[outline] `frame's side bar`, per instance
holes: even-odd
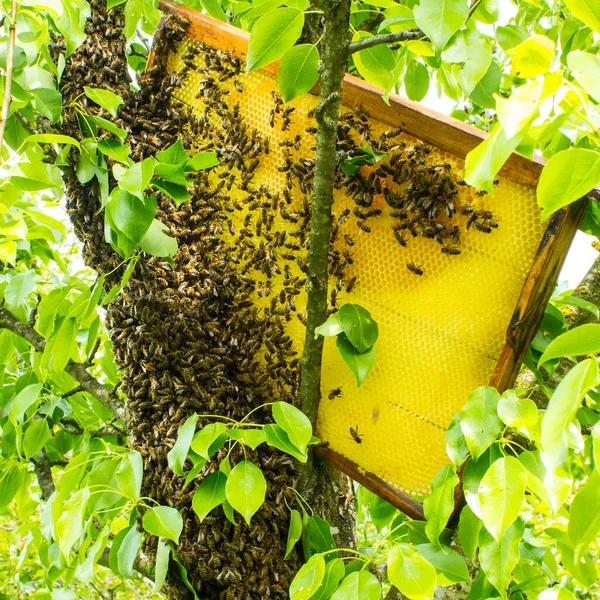
[[[339,470],[345,473],[360,484],[391,504],[410,518],[423,521],[425,519],[422,505],[414,499],[400,491],[379,477],[365,470],[355,463],[344,456],[327,447],[317,447],[316,451],[319,456],[331,464]]]
[[[527,350],[535,335],[547,303],[551,296],[557,279],[578,226],[585,213],[588,201],[585,197],[554,214],[551,218],[525,282],[506,335],[506,342],[491,378],[489,385],[495,387],[501,392],[513,385]]]
[[[401,126],[406,133],[462,158],[486,138],[485,133],[460,121],[393,94],[389,98],[389,106],[383,106],[381,89],[350,75],[345,76],[342,103],[349,108],[360,108],[370,117],[393,127]],[[168,0],[160,0],[159,7],[162,11],[184,17],[190,22],[186,35],[190,38],[213,47],[227,50],[240,59],[245,61],[247,54],[249,33],[196,11],[182,6]],[[500,173],[512,180],[528,185],[536,185],[544,162],[538,158],[532,161],[513,153],[504,166]],[[262,68],[266,71],[276,75],[278,71],[278,61]]]

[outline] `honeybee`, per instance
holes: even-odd
[[[416,265],[412,262],[411,262],[406,265],[410,272],[411,272],[416,275],[420,276],[424,274],[424,272],[421,267],[422,267],[422,265],[418,266]]]
[[[337,397],[341,397],[342,395],[342,393],[341,386],[330,391],[328,398],[331,400],[335,399]]]
[[[351,436],[354,441],[359,444],[363,443],[362,437],[363,439],[364,435],[365,434],[360,434],[358,431],[358,426],[357,424],[354,428],[350,426],[349,431]]]
[[[444,253],[448,255],[457,255],[461,254],[459,249],[454,247],[444,246],[441,250],[443,254]]]

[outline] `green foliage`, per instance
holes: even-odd
[[[81,135],[76,139],[61,132],[63,101],[58,85],[66,60],[84,40],[88,2],[18,3],[12,98],[2,148],[3,173],[0,182],[0,290],[5,310],[44,338],[44,351],[7,329],[0,330],[0,518],[1,592],[12,598],[20,594],[42,598],[96,597],[98,588],[125,599],[116,578],[136,577],[135,560],[145,535],[159,536],[154,591],[161,589],[171,558],[188,588],[192,585],[174,550],[182,530],[182,517],[172,507],[148,505],[141,493],[143,462],[140,453],[128,451],[122,420],[64,371],[70,361],[85,363],[120,406],[119,376],[100,310],[120,294],[146,254],[166,258],[176,255],[177,243],[157,217],[156,193],[164,193],[178,206],[190,199],[190,173],[218,165],[216,153],[187,154],[180,139],[154,156],[134,163],[126,132],[115,120],[124,100],[108,89],[86,87],[74,104]],[[382,587],[370,570],[388,563],[384,589],[393,584],[412,599],[432,595],[434,586],[473,581],[470,598],[585,598],[597,593],[596,574],[600,456],[597,359],[587,356],[598,351],[597,323],[567,331],[560,309],[578,308],[598,319],[598,307],[567,292],[553,298],[526,360],[550,402],[543,411],[519,391],[475,390],[447,430],[448,465],[439,472],[424,503],[428,524],[415,523],[363,488],[358,494],[361,542],[351,561],[337,557],[330,526],[294,495],[286,553],[289,558],[300,541],[307,561],[291,586],[291,598],[380,598]],[[350,69],[388,94],[402,89],[414,101],[422,100],[434,84],[457,103],[456,115],[489,131],[489,137],[466,157],[467,182],[493,194],[495,177],[513,150],[539,151],[548,159],[536,193],[545,218],[600,184],[598,122],[600,9],[592,0],[517,2],[509,22],[499,22],[498,2],[426,1],[401,3],[379,0],[375,3],[353,2],[351,19],[354,41],[420,27],[424,37],[392,46],[378,45],[353,54]],[[201,520],[220,506],[230,520],[250,521],[265,499],[266,480],[258,467],[248,459],[209,474],[202,469],[218,452],[226,456],[237,445],[253,449],[265,443],[305,463],[316,440],[306,417],[289,403],[274,404],[272,424],[210,420],[194,414],[185,422],[169,455],[169,467],[194,488],[192,507]],[[308,16],[317,12],[305,2],[227,2],[205,0],[187,3],[250,30],[249,71],[281,59],[278,82],[285,102],[300,97],[314,86],[322,70],[319,40],[301,37]],[[75,263],[70,230],[59,217],[63,190],[61,172],[73,162],[80,184],[99,186],[108,242],[124,258],[116,273],[95,276]],[[361,385],[374,363],[378,327],[367,310],[357,305],[345,305],[317,331],[335,337],[341,354]],[[109,0],[108,9],[123,4],[130,68],[141,73],[148,53],[135,28],[152,35],[161,14],[151,0]],[[448,524],[455,485],[461,470],[467,505],[460,514],[457,534],[470,565],[452,548]],[[349,175],[376,164],[383,157],[364,146],[363,154],[342,160],[342,170]],[[573,360],[585,356],[550,390],[543,371],[553,376],[559,359]],[[600,215],[594,202],[582,223],[582,230],[599,235]],[[41,465],[52,473],[56,490],[41,489],[34,475]],[[108,572],[97,565],[108,547]],[[378,30],[361,29],[370,14]],[[64,36],[64,52],[56,52],[56,35]],[[5,35],[0,65],[6,72]],[[495,35],[485,34],[481,24],[493,25]],[[135,584],[143,595],[146,584],[138,578]],[[5,27],[12,20],[4,6]]]

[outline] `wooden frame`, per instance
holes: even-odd
[[[537,330],[570,245],[587,206],[587,199],[582,199],[553,214],[550,220],[525,281],[506,334],[505,344],[496,365],[489,384],[502,392],[514,384],[526,352]],[[462,158],[486,138],[485,133],[459,121],[393,94],[389,98],[389,106],[382,112],[380,89],[351,75],[345,75],[342,104],[349,108],[360,107],[368,116],[393,127],[401,126],[404,132]],[[186,37],[216,48],[226,49],[239,59],[246,60],[250,34],[204,14],[166,0],[160,0],[159,7],[162,11],[185,18],[189,22]],[[422,505],[374,474],[368,472],[344,456],[328,448],[319,448],[317,452],[323,458],[364,486],[399,509],[411,518],[424,520]],[[544,163],[542,159],[535,158],[531,160],[513,153],[499,173],[513,181],[530,186],[536,185]],[[455,500],[457,510],[465,501],[458,488]],[[267,72],[277,74],[278,62],[263,68]],[[154,62],[155,45],[149,59],[149,67]],[[316,86],[310,93],[319,93]],[[595,189],[593,196],[599,197]]]

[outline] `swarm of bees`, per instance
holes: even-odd
[[[190,507],[195,485],[183,487],[184,480],[169,469],[167,455],[182,424],[193,412],[241,419],[255,407],[277,400],[298,403],[300,359],[286,326],[294,318],[307,322],[298,298],[306,285],[310,222],[310,199],[314,186],[314,146],[303,153],[306,142],[289,130],[296,116],[275,92],[267,132],[248,124],[238,104],[244,91],[244,64],[229,53],[186,41],[181,72],[169,74],[164,57],[181,45],[187,24],[174,17],[166,18],[156,48],[154,65],[138,79],[139,91],[130,90],[121,6],[107,12],[103,0],[91,1],[92,15],[86,25],[87,41],[69,57],[60,83],[66,106],[81,95],[83,85],[111,89],[125,100],[114,122],[127,131],[134,161],[139,161],[174,143],[180,136],[190,155],[200,151],[216,151],[220,166],[193,174],[191,200],[176,207],[171,199],[158,192],[159,208],[156,216],[179,242],[173,266],[161,258],[142,258],[127,287],[108,309],[108,323],[116,360],[123,373],[122,389],[128,398],[130,445],[144,456],[145,475],[142,493],[181,510],[185,523],[178,554],[194,587],[206,598],[261,599],[265,597],[286,598],[288,586],[299,564],[297,558],[283,561],[289,514],[284,495],[296,480],[294,459],[272,448],[246,449],[246,457],[260,466],[268,482],[267,499],[248,527],[239,517],[233,526],[218,508],[200,524]],[[345,228],[351,221],[366,235],[383,211],[372,206],[374,195],[383,194],[395,223],[392,234],[402,247],[417,235],[441,241],[443,253],[456,256],[464,228],[486,233],[498,227],[490,211],[459,206],[448,167],[426,163],[427,146],[406,147],[398,140],[401,130],[388,131],[375,140],[367,117],[359,111],[341,116],[337,155],[350,158],[361,154],[361,143],[389,156],[369,175],[345,176],[339,164],[334,185],[354,201],[355,206],[335,213],[329,262],[331,280],[330,311],[336,311],[340,295],[350,293],[361,283],[352,271],[354,238]],[[85,261],[107,277],[108,286],[120,281],[122,260],[105,241],[96,183],[80,184],[75,176],[66,176],[68,209],[84,248]],[[200,80],[195,92],[201,110],[193,110],[172,96],[191,75]],[[286,181],[281,189],[272,189],[260,167],[273,158],[274,148],[283,158],[277,168]],[[76,114],[67,108],[64,116],[67,133],[81,140]],[[208,462],[198,481],[216,470],[225,451]],[[251,415],[258,423],[270,422],[270,409],[260,409]],[[108,118],[101,108],[90,104],[85,110]],[[229,456],[233,464],[244,457],[238,447]],[[350,429],[351,438],[362,444],[358,426]],[[465,227],[450,224],[457,214],[467,222]],[[149,539],[144,550],[153,554],[155,541]],[[342,396],[339,388],[328,393],[331,400]],[[308,126],[306,133],[313,136],[317,129]],[[61,41],[57,39],[55,52],[61,51]]]

